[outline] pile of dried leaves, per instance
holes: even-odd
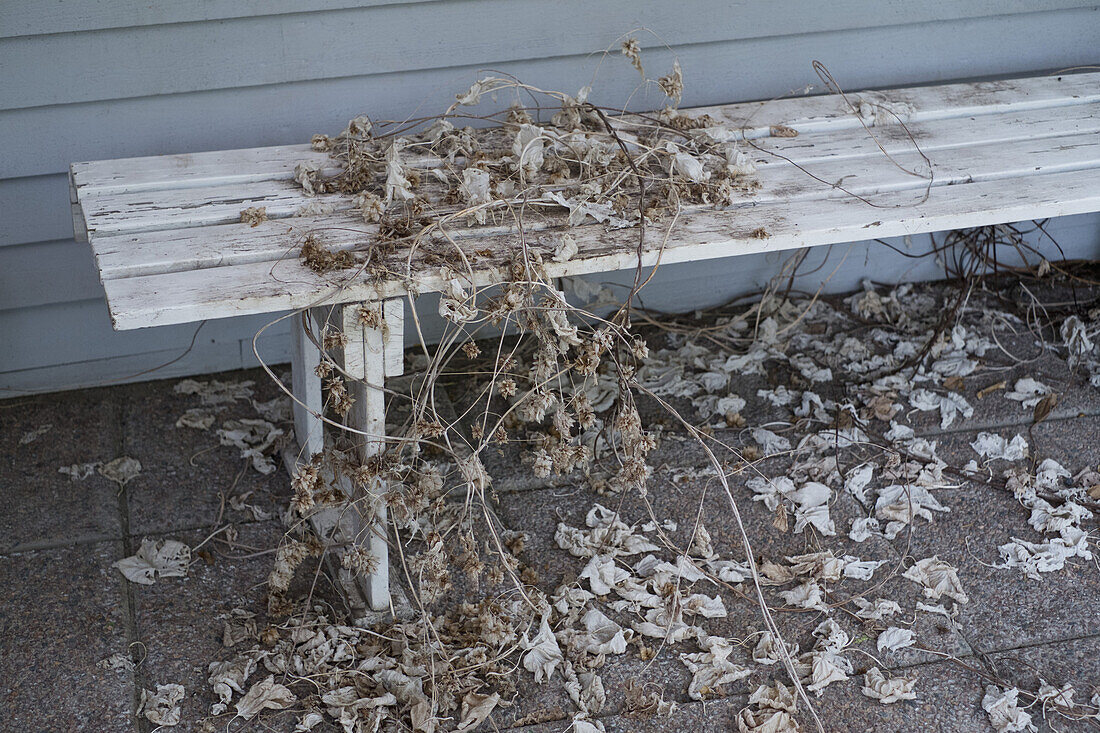
[[[960,387],[995,355],[1012,357],[994,334],[1034,330],[1037,310],[1003,307],[970,276],[946,304],[935,289],[871,287],[842,300],[774,292],[703,324],[684,319],[660,322],[647,341],[631,323],[633,297],[644,283],[641,272],[624,298],[574,282],[572,300],[544,266],[577,254],[569,228],[589,221],[616,229],[674,222],[685,206],[726,205],[753,186],[752,164],[737,147],[738,132],[676,112],[683,86],[679,66],[654,83],[670,102],[658,115],[617,115],[589,103],[590,89],[569,96],[498,77],[480,79],[440,117],[393,125],[356,117],[340,135],[314,137],[314,148],[332,153],[333,167],[301,164],[295,179],[324,212],[323,193],[354,194],[369,235],[360,247],[333,252],[311,233],[300,250],[305,264],[319,273],[358,266],[363,277],[408,276],[393,254],[435,262],[445,284],[438,310],[449,326],[439,343],[411,359],[414,390],[390,396],[387,450],[364,464],[356,458],[357,433],[333,431],[325,450],[295,474],[287,532],[268,583],[270,624],[244,609],[226,621],[225,641],[233,656],[209,665],[209,682],[218,698],[206,728],[223,729],[228,716],[250,720],[267,710],[294,711],[301,732],[330,720],[347,732],[473,730],[516,698],[518,668],[538,683],[560,680],[573,703],[573,731],[601,731],[607,696],[600,670],[616,655],[673,654],[692,676],[685,694],[694,701],[722,697],[757,670],[772,670],[737,717],[740,731],[780,733],[818,722],[811,700],[855,673],[855,638],[840,621],[857,620],[881,653],[922,645],[913,628],[918,613],[952,619],[969,599],[957,569],[936,556],[897,561],[833,552],[828,538],[902,538],[949,511],[936,492],[969,479],[1012,494],[1027,512],[1036,536],[1002,538],[1002,568],[1036,577],[1092,556],[1087,525],[1095,521],[1100,473],[1071,471],[1050,459],[1031,463],[1028,438],[982,434],[970,464],[954,467],[938,456],[936,442],[919,436],[909,418],[930,412],[944,429],[974,413]],[[654,469],[649,459],[663,439],[695,444],[707,455],[707,468],[683,468],[720,484],[735,517],[816,538],[817,552],[761,559],[748,542],[720,547],[698,520],[685,547],[670,542],[668,518],[624,515],[617,507],[624,496],[647,498]],[[526,536],[505,531],[496,516],[492,480],[484,459],[493,448],[517,445],[534,475],[587,484],[608,499],[588,510],[583,527],[559,523],[554,542],[576,560],[576,577],[550,589],[521,560]],[[375,514],[374,500],[387,506],[393,573],[413,596],[413,615],[361,625],[293,584],[307,558],[338,552],[346,572],[367,573],[378,561],[358,544],[339,546],[310,534],[308,519],[320,512]],[[1098,716],[1100,694],[1080,703],[1071,687],[1018,690],[991,680],[982,703],[997,731],[1031,730],[1031,710],[1076,719]],[[514,252],[494,253],[507,277],[497,288],[474,287],[468,247],[451,238],[448,226],[507,222],[524,233],[557,225],[552,241],[522,241]],[[1047,319],[1042,348],[1067,356],[1072,366],[1100,375],[1097,313]],[[226,421],[217,434],[262,472],[274,470],[273,452],[286,435],[265,413],[264,419]],[[344,340],[336,326],[320,324],[327,417],[338,424],[351,410],[352,380],[334,355]],[[919,679],[882,672],[882,662],[863,672],[862,694],[885,705],[919,697]],[[220,403],[250,398],[247,386],[182,384],[205,402],[179,419],[182,426],[210,428]],[[150,543],[126,563],[138,582],[178,572],[179,548]],[[1023,377],[1001,393],[1041,419],[1054,408],[1054,388]],[[780,609],[815,612],[820,619],[807,646],[785,641],[773,616]],[[733,602],[758,606],[761,629],[734,638],[712,631]],[[147,694],[146,715],[165,726],[184,691],[165,686]],[[911,581],[925,598],[909,609],[874,592],[895,574]],[[469,107],[506,93],[517,103],[466,128]],[[753,395],[737,394],[736,377],[780,373],[788,377]],[[667,716],[675,703],[628,690],[636,713]],[[852,497],[865,514],[843,527],[829,511],[841,493]],[[782,416],[762,425],[743,412],[750,399],[763,401]],[[443,392],[449,378],[463,381],[463,399],[452,406]],[[659,431],[638,405],[645,403],[670,417]],[[645,77],[636,40],[621,50]],[[480,598],[450,603],[459,586]],[[552,101],[547,105],[521,106],[521,96]],[[249,211],[241,220],[257,224],[263,212]]]

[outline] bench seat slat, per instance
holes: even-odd
[[[882,196],[881,202],[895,201],[899,208],[876,209],[850,197],[818,199],[792,207],[762,206],[740,210],[700,212],[677,223],[677,234],[660,257],[663,263],[720,258],[756,252],[847,242],[1089,212],[1100,210],[1100,169],[1090,169],[933,188],[925,205],[911,207],[912,190]],[[273,265],[267,262],[195,271],[112,280],[104,282],[116,329],[127,329],[305,307],[326,302],[350,302],[401,296],[406,286],[400,278],[374,284],[354,275],[321,277],[291,261]],[[636,230],[601,231],[591,226],[573,231],[581,252],[567,263],[547,263],[547,273],[553,277],[619,270],[636,266]],[[437,267],[413,273],[422,291],[441,288]],[[483,286],[501,281],[502,275],[498,268],[478,268],[473,283]],[[651,250],[642,256],[646,266],[656,263],[659,252]],[[769,234],[761,240],[752,234],[761,227]],[[498,243],[507,252],[507,237]]]
[[[337,212],[352,209],[352,197],[339,194],[307,197],[298,185],[282,180],[263,180],[214,186],[130,193],[84,193],[80,202],[94,240],[105,235],[211,226],[238,222],[241,209],[251,206],[265,206],[270,219],[289,218],[302,207],[314,203],[334,206]],[[936,152],[970,145],[1000,143],[1100,131],[1100,102],[1066,107],[1053,117],[1049,110],[1026,110],[977,118],[965,117],[910,124],[907,131],[898,124],[871,128],[878,142],[894,156],[913,152],[911,132],[922,149],[936,160]],[[745,148],[763,172],[792,163],[805,165],[818,161],[842,161],[860,170],[859,159],[885,162],[876,141],[861,126],[842,131],[810,133],[793,138],[764,138],[753,143],[763,149]],[[762,175],[765,193],[770,187]],[[133,253],[133,259],[140,264],[140,257]]]
[[[274,261],[288,257],[294,259],[304,234],[314,229],[328,248],[343,249],[372,240],[378,226],[367,224],[359,217],[348,214],[340,216],[294,218],[265,222],[254,228],[239,223],[235,224],[93,238],[93,245],[103,280]],[[1088,166],[1100,167],[1100,136],[1095,132],[1053,138],[1027,138],[1009,143],[1000,142],[928,153],[932,160],[936,186],[1068,170]],[[918,202],[928,181],[908,174],[881,155],[853,160],[826,159],[806,166],[804,171],[790,165],[762,165],[757,175],[762,189],[746,196],[741,207],[782,206],[795,210],[796,202],[847,195],[807,175],[807,171],[827,182],[842,180],[846,191],[873,199],[881,192],[911,190],[910,202]],[[449,230],[456,239],[483,238],[490,246],[500,237],[513,233],[506,218],[501,226],[466,228],[458,224]],[[528,233],[563,225],[564,215],[533,212],[524,225]],[[911,152],[894,157],[897,162],[912,169],[924,165],[918,154]],[[682,218],[694,216],[710,207],[685,207]],[[579,228],[602,231],[603,226],[593,224]]]
[[[290,145],[75,163],[71,166],[77,188],[83,193],[119,193],[290,179],[295,165],[304,160],[325,161],[326,154],[313,152],[308,144]],[[914,122],[963,116],[1019,111],[1100,101],[1100,72],[1053,76],[887,90],[889,99],[912,105]],[[709,114],[718,120],[746,128],[747,137],[766,137],[771,125],[784,124],[804,133],[855,128],[860,125],[841,100],[832,94],[705,107],[685,111],[692,114]],[[858,103],[859,93],[851,93],[848,100]]]

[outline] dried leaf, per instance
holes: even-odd
[[[119,457],[100,467],[98,473],[124,487],[130,481],[138,476],[142,469],[141,463],[136,459],[129,457]]]
[[[865,696],[877,699],[884,704],[891,704],[899,701],[916,699],[916,693],[912,690],[916,682],[916,678],[886,678],[877,667],[873,667],[865,673],[862,692]]]
[[[912,646],[915,640],[915,633],[910,629],[904,629],[897,627],[890,627],[878,635],[876,643],[877,648],[880,652],[886,650],[893,651]]]
[[[462,698],[461,719],[455,731],[471,731],[477,728],[491,713],[499,703],[500,697],[499,693],[483,694],[470,691]]]
[[[256,419],[227,420],[217,432],[222,445],[238,447],[242,458],[250,459],[252,467],[260,473],[266,475],[274,472],[277,467],[272,457],[266,454],[280,436],[284,435],[284,431],[266,420]]]
[[[215,415],[211,411],[200,408],[193,408],[188,410],[178,418],[175,424],[176,428],[181,428],[185,427],[200,430],[207,430],[212,426],[215,421]]]
[[[1031,722],[1031,715],[1019,708],[1017,702],[1018,690],[1013,688],[1002,691],[998,686],[990,684],[986,687],[982,702],[982,706],[988,715],[992,726],[997,733],[1009,733],[1023,731],[1037,731],[1036,727]]]
[[[1048,394],[1041,398],[1035,405],[1033,413],[1033,424],[1037,424],[1046,419],[1057,405],[1059,399],[1057,394]]]
[[[756,710],[746,707],[739,712],[737,717],[738,729],[739,733],[799,733],[799,728],[796,721],[789,712],[782,710],[765,709],[761,710]]]
[[[253,685],[251,689],[237,702],[236,707],[237,714],[245,720],[249,720],[265,709],[282,710],[294,704],[297,700],[296,696],[286,687],[275,682],[273,675],[269,675],[266,679]]]
[[[555,669],[564,659],[563,655],[555,637],[549,625],[548,616],[544,616],[541,621],[539,631],[534,638],[529,640],[526,631],[522,636],[521,648],[526,652],[523,657],[523,664],[526,669],[534,674],[536,682],[549,681]]]
[[[53,426],[52,424],[45,424],[35,429],[27,432],[22,435],[19,441],[19,445],[27,445],[37,440],[38,438],[52,430]]]
[[[904,573],[905,577],[923,586],[925,596],[937,600],[945,595],[961,603],[965,603],[969,600],[962,588],[955,568],[941,560],[936,555],[919,561]]]
[[[143,689],[138,709],[139,713],[143,713],[146,718],[155,725],[167,727],[172,727],[178,725],[181,719],[180,703],[186,694],[183,686],[176,684],[158,685],[155,693]]]
[[[191,554],[190,548],[186,544],[173,540],[156,541],[143,538],[140,548],[136,554],[118,561],[113,564],[130,582],[151,586],[157,578],[170,577],[185,577]]]
[[[90,463],[74,464],[67,466],[63,466],[58,469],[59,473],[68,475],[71,481],[82,481],[95,473],[102,464],[98,462],[88,462]]]

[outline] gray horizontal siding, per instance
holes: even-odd
[[[0,373],[42,367],[57,363],[72,363],[165,349],[184,348],[190,343],[198,323],[141,330],[116,332],[112,330],[105,302],[102,298],[0,311],[0,332],[18,337],[18,348],[9,348],[8,343],[0,352]],[[250,337],[270,320],[267,316],[208,321],[199,333],[199,344],[234,344],[246,335]]]
[[[0,247],[0,313],[8,309],[28,308],[55,303],[65,303],[84,300],[99,300],[102,296],[102,288],[94,266],[92,253],[87,244],[74,242],[70,239],[34,243],[20,246]]]
[[[367,112],[377,119],[441,111],[456,92],[465,89],[485,63],[466,66],[344,78],[33,108],[0,110],[0,139],[23,141],[0,156],[0,179],[64,172],[72,161],[301,142],[317,131],[337,132],[351,116]],[[1095,62],[1094,31],[1100,24],[1100,10],[1082,9],[915,25],[907,25],[679,46],[677,51],[686,75],[685,106],[775,97],[819,82],[810,65],[815,58],[824,62],[844,86],[850,89],[1033,72]],[[597,59],[580,55],[530,61],[516,61],[496,66],[542,88],[574,90],[590,82]],[[602,64],[592,99],[611,105],[625,101],[638,82],[638,74],[619,58]],[[644,56],[650,73],[664,73],[672,63],[669,52],[655,51]],[[633,106],[643,108],[661,104],[663,97],[638,95]],[[976,50],[975,39],[998,38]]]
[[[210,21],[246,17],[306,13],[317,11],[404,3],[410,0],[250,0],[202,0],[198,2],[150,2],[146,0],[83,0],[77,3],[60,0],[22,0],[0,4],[0,38],[75,32],[113,28]],[[422,2],[432,0],[412,0]]]
[[[235,18],[213,23],[186,23],[0,39],[0,68],[34,69],[33,85],[20,73],[0,75],[0,97],[12,108],[264,85],[375,74],[586,54],[606,46],[626,30],[642,26],[657,30],[663,43],[645,33],[637,35],[644,47],[671,46],[867,29],[889,25],[955,21],[1036,9],[1024,0],[919,3],[849,0],[824,4],[792,0],[716,4],[711,0],[683,0],[666,3],[640,3],[635,0],[557,0],[552,12],[532,13],[535,7],[510,0],[467,0],[460,2],[390,5],[290,15]],[[1050,0],[1042,5],[1044,14],[1059,8],[1083,6],[1081,0]]]
[[[207,0],[201,3],[149,3],[142,0],[88,0],[79,4],[35,0],[24,3],[0,3],[0,137],[6,144],[0,171],[0,389],[43,389],[77,386],[129,375],[176,357],[189,343],[194,328],[151,329],[126,333],[112,332],[88,248],[73,242],[65,170],[73,161],[301,142],[315,132],[335,132],[355,113],[390,118],[441,109],[485,67],[506,71],[540,87],[572,90],[590,82],[599,51],[630,29],[644,26],[675,47],[686,76],[685,105],[776,97],[817,81],[810,62],[820,58],[847,89],[1015,74],[1094,63],[1098,8],[1070,0],[1042,3],[988,0],[917,3],[855,0],[826,4],[807,2],[567,2],[548,6],[520,0],[438,0],[434,2],[349,2],[345,0]],[[665,268],[646,296],[648,304],[677,311],[716,301],[765,281],[776,264],[765,258],[738,264],[739,278],[699,278],[710,269]],[[208,323],[190,354],[156,377],[251,365],[251,337],[263,318]],[[593,97],[610,106],[628,97],[639,77],[618,57],[602,65]],[[665,72],[673,57],[667,50],[649,49],[643,58],[651,75]],[[263,342],[268,358],[285,356],[287,334],[280,326]],[[1067,237],[1079,249],[1097,245],[1080,225]],[[911,262],[883,269],[876,258],[873,271],[902,274]],[[634,107],[651,107],[662,100],[639,94]],[[658,42],[644,32],[636,34],[650,47]]]

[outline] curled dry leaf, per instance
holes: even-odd
[[[222,445],[238,447],[242,458],[249,459],[254,469],[264,475],[273,473],[276,469],[275,461],[268,453],[278,438],[284,435],[284,431],[266,420],[258,419],[227,420],[217,432]]]
[[[784,710],[778,710],[768,709],[756,710],[746,707],[739,712],[737,718],[738,729],[739,733],[799,733],[800,729],[796,721],[790,713]]]
[[[721,637],[708,636],[700,640],[700,645],[705,651],[698,653],[681,653],[680,659],[693,675],[688,691],[689,697],[695,700],[702,700],[724,695],[722,686],[747,677],[752,673],[752,669],[737,664],[728,659],[735,647],[729,640]]]
[[[560,263],[565,262],[571,259],[578,253],[579,249],[575,239],[569,234],[562,235],[560,243],[553,256],[553,260]]]
[[[156,541],[144,538],[136,554],[118,561],[113,564],[129,581],[144,585],[153,585],[157,578],[170,577],[185,577],[191,554],[190,548],[184,543],[173,540]]]
[[[924,587],[924,595],[936,601],[944,595],[961,603],[967,603],[969,599],[963,590],[956,569],[936,556],[919,561],[905,572],[903,576]]]
[[[185,427],[200,430],[208,430],[214,423],[216,419],[214,413],[208,410],[200,408],[193,408],[188,410],[178,418],[175,424],[176,428],[181,428]]]
[[[564,657],[549,624],[548,616],[544,616],[541,621],[538,633],[532,639],[528,639],[527,633],[524,632],[521,645],[526,652],[523,657],[523,664],[526,669],[534,674],[536,682],[548,681],[559,664],[563,662]]]
[[[22,435],[19,441],[19,445],[28,445],[47,433],[53,428],[53,424],[45,424],[35,429],[27,432]]]
[[[1020,461],[1028,456],[1028,443],[1021,435],[1017,435],[1010,441],[1002,436],[984,432],[980,432],[971,446],[980,456],[990,459],[1001,459],[1011,461]]]
[[[215,406],[227,404],[237,401],[251,399],[253,392],[252,387],[254,383],[252,381],[228,382],[213,380],[202,382],[191,379],[186,379],[174,385],[174,391],[179,394],[197,395],[204,406]]]
[[[124,456],[115,459],[106,464],[99,467],[99,473],[110,480],[124,486],[130,481],[138,476],[142,469],[141,463],[136,459]]]
[[[115,653],[108,657],[97,662],[97,666],[103,669],[112,670],[133,671],[136,666],[130,657],[121,653]]]
[[[1024,731],[1034,732],[1038,729],[1031,723],[1031,715],[1018,707],[1018,689],[1012,688],[1002,691],[998,686],[990,684],[986,687],[982,702],[982,708],[987,712],[991,724],[997,733],[1014,733]]]
[[[462,698],[461,719],[455,732],[471,731],[477,728],[491,713],[499,703],[500,697],[499,693],[483,694],[470,691]]]
[[[884,704],[891,704],[899,701],[916,699],[916,693],[912,690],[916,682],[915,678],[910,679],[898,677],[894,678],[886,678],[877,667],[873,667],[864,674],[862,692],[865,696],[877,699]]]
[[[212,662],[208,667],[209,675],[207,680],[220,701],[221,707],[219,714],[232,699],[234,693],[244,694],[246,680],[255,671],[257,664],[255,658],[247,656],[242,656],[232,660],[217,662]]]
[[[138,709],[149,721],[158,726],[171,727],[178,725],[181,719],[181,713],[180,704],[186,694],[183,685],[176,684],[158,685],[155,693],[143,688]]]
[[[297,702],[296,696],[286,687],[274,681],[274,675],[270,675],[264,680],[253,685],[245,695],[237,702],[236,707],[237,714],[245,720],[249,720],[265,709],[280,710],[287,708]]]
[[[58,469],[59,473],[69,476],[71,481],[82,481],[95,473],[102,464],[98,462],[88,462],[90,463],[74,464],[67,466],[63,466]]]

